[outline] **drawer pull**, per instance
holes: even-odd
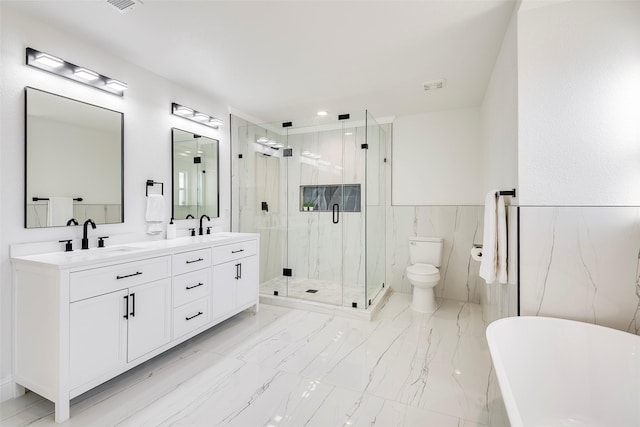
[[[192,286],[188,286],[184,289],[188,290],[196,288],[204,285],[204,283],[199,283],[197,284]]]
[[[141,272],[137,272],[132,274],[121,276],[117,275],[116,278],[118,280],[130,277],[141,275],[144,274]]]
[[[203,314],[203,312],[198,312],[198,313],[192,316],[184,318],[188,321]]]
[[[202,258],[201,258],[194,260],[186,261],[186,264],[189,264],[197,262],[204,261],[204,259]]]
[[[232,250],[231,252],[232,254],[239,253],[244,251],[244,249],[240,249],[238,250]]]

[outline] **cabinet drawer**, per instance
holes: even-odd
[[[213,261],[215,265],[220,264],[237,259],[246,257],[257,254],[257,240],[252,240],[250,241],[242,242],[220,246],[213,248]]]
[[[171,273],[171,256],[160,257],[92,269],[76,272],[70,274],[70,301],[72,302],[141,284],[158,280],[164,278],[169,277]]]
[[[180,253],[173,255],[173,274],[177,275],[197,270],[211,266],[211,250],[208,248],[203,249]]]
[[[209,298],[203,298],[182,306],[178,308],[174,309],[174,317],[173,321],[174,331],[174,340],[205,325],[210,322],[210,302]]]
[[[174,277],[173,284],[173,306],[178,307],[186,303],[208,296],[211,290],[211,269],[207,268],[204,269]]]

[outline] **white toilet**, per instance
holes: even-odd
[[[440,277],[438,268],[441,264],[443,243],[443,238],[427,237],[409,237],[409,244],[410,264],[406,271],[408,280],[413,286],[413,295],[411,307],[414,311],[426,313],[435,311],[437,307],[434,294],[434,287],[439,283]]]

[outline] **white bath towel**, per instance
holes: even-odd
[[[479,273],[480,277],[484,279],[487,284],[494,282],[496,278],[497,262],[497,221],[496,202],[497,190],[490,190],[485,197],[484,224],[483,239],[483,246],[481,263]]]
[[[499,283],[506,284],[508,280],[507,269],[507,226],[505,204],[504,197],[499,195],[497,202],[497,210],[496,214],[497,228],[497,278]]]
[[[73,218],[73,199],[70,197],[50,197],[48,201],[47,220],[47,226],[65,226],[69,219]]]
[[[146,220],[147,222],[147,234],[160,234],[163,230],[163,224],[165,212],[164,199],[163,195],[157,194],[150,194],[147,198]]]

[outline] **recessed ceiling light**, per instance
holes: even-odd
[[[61,59],[51,55],[45,53],[39,52],[41,53],[36,54],[35,61],[41,64],[54,68],[60,67],[64,65],[64,61]]]
[[[345,136],[349,136],[353,135],[353,132],[345,132],[344,134]]]
[[[83,68],[79,67],[81,68],[76,68],[74,72],[74,75],[85,80],[91,81],[96,80],[99,78],[99,74],[93,71]]]
[[[319,116],[324,117],[322,116],[327,116],[328,114],[328,112],[326,111],[318,111],[317,114]]]

